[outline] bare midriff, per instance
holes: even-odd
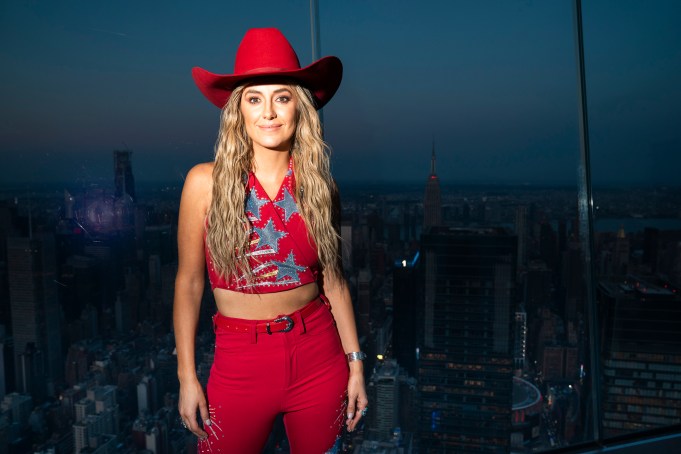
[[[317,283],[313,282],[296,288],[279,292],[254,294],[250,293],[244,293],[218,288],[213,290],[218,312],[224,316],[252,320],[261,320],[272,319],[280,315],[289,314],[299,310],[319,295],[319,289]]]

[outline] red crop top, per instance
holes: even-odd
[[[207,245],[205,251],[209,278],[212,289],[221,288],[246,293],[269,293],[292,289],[316,281],[319,269],[318,256],[315,243],[309,235],[294,198],[295,178],[293,172],[292,159],[285,177],[274,200],[271,200],[253,173],[249,173],[245,211],[251,224],[249,264],[253,274],[250,282],[242,275],[225,278],[215,271]]]

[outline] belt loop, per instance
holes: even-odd
[[[255,324],[251,324],[249,327],[250,335],[252,344],[256,344],[257,342],[257,331],[256,326]]]
[[[300,326],[299,330],[299,334],[303,334],[306,333],[306,328],[304,319],[301,314],[299,310],[295,313],[296,319],[296,323]]]
[[[320,301],[326,306],[326,308],[330,310],[331,309],[331,305],[328,299],[325,294],[320,293],[319,296]]]

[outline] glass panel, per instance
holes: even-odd
[[[572,2],[373,2],[320,2],[321,55],[337,54],[345,64],[344,82],[334,101],[324,110],[326,138],[334,150],[333,167],[343,195],[344,259],[362,338],[371,403],[364,429],[344,436],[345,449],[416,448],[422,452],[543,451],[592,439],[594,422],[589,349],[592,338],[586,315],[585,265],[578,205],[580,166]],[[169,316],[176,263],[175,227],[179,187],[189,166],[210,159],[218,113],[201,98],[188,77],[192,64],[228,74],[240,34],[250,25],[275,24],[288,36],[304,65],[310,62],[309,1],[300,0],[255,8],[248,2],[227,2],[209,9],[190,6],[55,6],[43,2],[3,3],[0,24],[3,100],[0,104],[0,167],[5,171],[0,202],[0,394],[0,451],[18,452],[118,442],[113,434],[131,440],[139,450],[166,443],[179,451],[192,442],[175,419],[177,385]],[[681,5],[674,1],[649,3],[589,1],[584,9],[594,193],[597,287],[602,353],[602,434],[606,437],[679,422],[681,403],[681,316],[678,312],[681,281],[681,191],[677,180],[681,162]],[[203,304],[197,363],[200,379],[205,381],[212,360],[210,318],[214,307],[208,290]],[[281,452],[286,438],[279,420],[265,452]],[[85,437],[87,414],[91,423],[108,429],[99,439]]]
[[[371,406],[364,430],[345,440],[365,453],[378,446],[419,446],[422,452],[531,452],[590,440],[592,436],[589,327],[586,321],[584,258],[577,211],[579,150],[574,31],[571,1],[522,3],[440,2],[423,7],[397,1],[388,8],[365,2],[321,5],[322,52],[342,55],[346,77],[338,100],[325,109],[326,136],[334,149],[334,170],[341,188],[343,203],[343,237],[347,246],[344,258],[364,343],[370,357],[366,364]]]
[[[585,47],[591,141],[596,256],[594,260],[598,283],[597,289],[602,347],[602,431],[605,438],[681,422],[681,230],[681,192],[679,176],[681,165],[681,92],[678,82],[681,78],[681,4],[671,1],[659,1],[651,3],[594,1],[584,4]]]

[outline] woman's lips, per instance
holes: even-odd
[[[272,125],[258,125],[258,127],[265,131],[272,131],[277,129],[281,127],[283,125],[279,124],[274,124]]]

